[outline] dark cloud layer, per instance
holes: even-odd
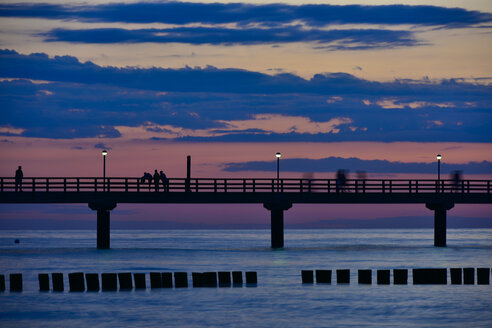
[[[77,58],[70,56],[57,56],[50,58],[46,54],[38,53],[27,55],[23,55],[11,50],[0,50],[0,76],[53,81],[90,84],[102,84],[110,86],[161,91],[184,92],[254,93],[280,94],[297,93],[321,94],[326,95],[337,94],[370,94],[391,96],[402,95],[460,95],[489,97],[491,88],[487,86],[479,86],[467,83],[461,83],[457,80],[444,80],[439,84],[430,84],[425,81],[405,81],[399,80],[389,83],[374,82],[360,79],[345,73],[316,74],[308,81],[296,75],[285,73],[272,76],[266,74],[238,69],[219,69],[209,66],[205,68],[192,68],[188,67],[180,69],[147,68],[143,69],[130,67],[122,68],[99,66],[91,62],[80,63]]]
[[[218,3],[207,4],[165,1],[167,2],[91,5],[75,5],[35,4],[6,4],[0,5],[0,17],[29,17],[74,20],[94,22],[158,23],[181,24],[197,23],[212,24],[235,23],[240,25],[255,24],[260,24],[264,26],[272,26],[289,23],[296,21],[302,21],[311,26],[322,26],[332,24],[409,24],[430,26],[439,25],[450,26],[465,26],[492,21],[492,14],[458,8],[447,8],[431,6],[415,6],[397,5],[375,6],[353,5],[340,6],[330,5],[302,5],[298,6],[283,4],[275,4],[255,5],[239,3],[222,4]]]
[[[369,173],[427,173],[432,174],[436,172],[436,163],[412,163],[392,162],[385,160],[363,160],[356,158],[329,157],[322,159],[282,159],[282,171],[293,172],[335,172],[341,168],[347,169],[351,172],[363,171]],[[448,174],[453,171],[459,170],[476,174],[492,174],[492,162],[484,161],[479,163],[473,162],[465,164],[455,164],[441,163],[441,169],[444,174]],[[255,161],[256,162],[234,163],[230,163],[226,164],[223,170],[231,172],[240,171],[276,171],[275,162],[271,162]]]
[[[44,54],[21,55],[14,51],[0,50],[0,78],[18,78],[18,80],[0,82],[0,127],[22,128],[22,136],[54,138],[98,137],[117,138],[121,136],[115,126],[142,126],[147,122],[190,129],[208,129],[218,133],[226,131],[226,135],[205,137],[183,136],[177,140],[208,141],[449,141],[464,142],[492,142],[491,127],[492,86],[469,83],[456,79],[432,83],[428,81],[399,80],[385,83],[364,80],[345,73],[318,74],[307,80],[291,74],[270,75],[237,69],[197,68],[170,69],[152,68],[145,69],[128,67],[124,68],[102,67],[89,62],[83,63],[69,56],[51,58]],[[284,115],[307,118],[313,122],[326,122],[338,117],[350,118],[351,123],[341,125],[339,133],[274,133],[256,128],[227,130],[224,121],[251,120],[255,114]],[[4,129],[3,135],[15,135],[19,130]],[[46,84],[34,84],[29,79],[51,81]],[[159,127],[148,125],[147,130],[152,131]],[[380,103],[389,100],[390,106]]]
[[[56,29],[44,34],[45,41],[60,41],[76,43],[140,43],[144,42],[165,43],[173,43],[171,42],[194,44],[232,45],[239,44],[249,45],[256,44],[267,44],[297,42],[307,42],[328,43],[337,41],[342,44],[330,45],[330,49],[354,49],[385,48],[404,46],[413,46],[418,44],[410,31],[400,31],[369,29],[321,30],[307,30],[300,27],[289,27],[266,29],[251,28],[243,29],[209,28],[195,27],[193,28],[151,29],[142,29],[132,30],[117,28],[79,29]]]

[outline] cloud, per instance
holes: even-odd
[[[10,126],[0,126],[0,135],[4,135],[13,136],[20,135],[26,130],[22,128],[17,128]]]
[[[399,30],[369,29],[353,29],[331,30],[307,29],[301,26],[288,26],[279,28],[238,28],[187,27],[163,29],[134,29],[112,28],[84,29],[55,29],[42,34],[46,41],[55,42],[90,43],[141,43],[145,42],[164,43],[185,43],[199,45],[203,44],[224,45],[232,45],[241,44],[246,45],[297,42],[314,42],[320,44],[336,43],[328,46],[331,50],[342,49],[352,49],[386,48],[404,46],[413,46],[419,44],[414,38],[412,32]]]
[[[57,138],[84,138],[91,137],[116,138],[127,137],[203,141],[427,141],[492,142],[490,115],[492,86],[461,79],[451,79],[439,81],[421,80],[396,80],[392,82],[377,82],[361,79],[347,73],[321,73],[307,79],[291,74],[282,73],[273,75],[237,69],[219,69],[214,67],[173,69],[128,67],[120,68],[99,66],[90,62],[81,63],[75,57],[65,56],[51,58],[44,54],[23,55],[11,50],[0,50],[0,76],[13,77],[0,82],[0,96],[2,100],[0,126],[9,128],[2,132],[28,137]],[[31,80],[51,81],[47,84],[35,84]]]
[[[380,96],[413,95],[419,94],[424,97],[430,94],[450,94],[471,96],[480,94],[484,95],[490,92],[490,86],[482,86],[453,79],[439,81],[438,83],[430,83],[426,81],[413,81],[398,80],[386,83],[367,81],[346,73],[330,73],[316,74],[309,81],[296,75],[284,73],[271,76],[266,74],[238,69],[220,69],[210,66],[204,68],[198,67],[193,68],[189,67],[178,69],[125,67],[127,68],[103,67],[90,62],[80,63],[77,58],[70,56],[56,56],[52,59],[45,54],[39,53],[24,55],[11,50],[0,50],[0,76],[4,76],[27,79],[38,79],[65,82],[89,84],[103,84],[107,86],[152,90],[160,92],[209,92],[232,93],[274,93],[278,94],[295,93],[310,93],[335,95],[367,93]],[[467,102],[473,102],[472,98]]]
[[[251,120],[247,120],[227,121],[221,120],[218,122],[226,125],[226,129],[236,131],[247,131],[253,129],[257,129],[269,133],[296,133],[307,134],[330,133],[336,133],[340,132],[339,126],[353,123],[352,119],[345,117],[339,117],[330,119],[328,122],[314,122],[310,119],[305,117],[301,117],[267,114],[258,114]]]
[[[347,169],[351,172],[364,171],[368,173],[435,173],[436,169],[435,163],[411,163],[393,162],[385,160],[363,160],[356,158],[329,157],[321,159],[307,159],[303,158],[293,159],[282,159],[282,171],[291,172],[335,172],[341,168]],[[461,164],[441,163],[442,172],[447,174],[458,169],[465,172],[472,172],[475,174],[492,174],[492,162],[484,161],[482,162],[472,162],[465,164]],[[272,162],[266,161],[254,161],[256,162],[233,163],[226,163],[223,170],[228,172],[249,171],[275,171],[276,169]]]
[[[405,24],[429,26],[444,26],[448,27],[463,26],[468,26],[492,21],[492,14],[458,8],[449,8],[430,6],[387,5],[381,6],[349,5],[342,6],[321,4],[317,5],[302,5],[272,4],[256,5],[240,3],[212,3],[208,4],[200,3],[171,2],[116,3],[97,5],[67,5],[45,4],[29,4],[25,3],[0,5],[0,17],[24,17],[71,20],[90,22],[158,23],[182,25],[195,23],[206,24],[227,24],[232,23],[242,26],[259,24],[265,27],[276,26],[299,21],[309,26],[324,26],[332,24],[386,24],[390,25]]]
[[[133,139],[146,139],[150,138],[159,139],[170,139],[192,137],[211,137],[224,136],[241,133],[248,134],[286,134],[290,133],[301,134],[335,134],[340,132],[340,126],[354,122],[350,118],[342,117],[333,118],[326,122],[315,122],[308,118],[299,116],[290,116],[275,114],[255,114],[252,119],[242,120],[220,120],[214,121],[220,125],[220,128],[197,129],[187,129],[170,125],[161,125],[150,122],[135,127],[125,126],[115,126],[115,128],[124,138]]]
[[[99,149],[105,149],[109,150],[112,149],[112,148],[108,146],[103,143],[98,143],[94,145],[94,148]]]
[[[445,103],[435,103],[423,101],[404,102],[395,98],[387,98],[380,100],[376,101],[375,104],[385,109],[402,109],[407,108],[414,109],[424,107],[431,107],[448,108],[455,107],[455,105],[449,102]],[[372,104],[370,100],[363,100],[363,103],[368,106]]]
[[[444,125],[445,124],[441,121],[437,120],[432,120],[434,121],[428,121],[428,127],[433,127],[435,126],[440,127]]]

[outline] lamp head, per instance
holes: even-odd
[[[106,156],[108,154],[107,150],[103,150],[102,153],[103,156]]]
[[[436,156],[437,160],[441,160],[442,156],[439,154]]]
[[[279,152],[277,152],[276,155],[277,158],[280,158],[281,157],[281,153]]]

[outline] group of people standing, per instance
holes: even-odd
[[[149,191],[151,186],[152,182],[154,183],[155,191],[158,192],[159,188],[160,182],[162,182],[164,192],[169,191],[169,180],[166,175],[163,171],[157,172],[156,168],[153,175],[147,172],[144,172],[144,174],[141,179],[141,183],[145,183],[146,180],[149,184]]]

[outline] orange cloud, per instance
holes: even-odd
[[[220,120],[214,121],[224,126],[220,128],[196,129],[190,129],[169,125],[161,125],[151,122],[135,127],[125,126],[115,126],[115,129],[119,131],[123,138],[128,139],[137,139],[160,138],[173,139],[183,137],[209,137],[226,135],[232,132],[247,132],[253,130],[266,134],[277,133],[281,134],[286,133],[314,134],[323,133],[339,133],[341,125],[354,123],[352,119],[347,117],[339,117],[333,118],[326,122],[316,122],[306,117],[298,116],[292,116],[277,114],[256,114],[252,119],[242,120]],[[354,126],[350,128],[356,129]]]

